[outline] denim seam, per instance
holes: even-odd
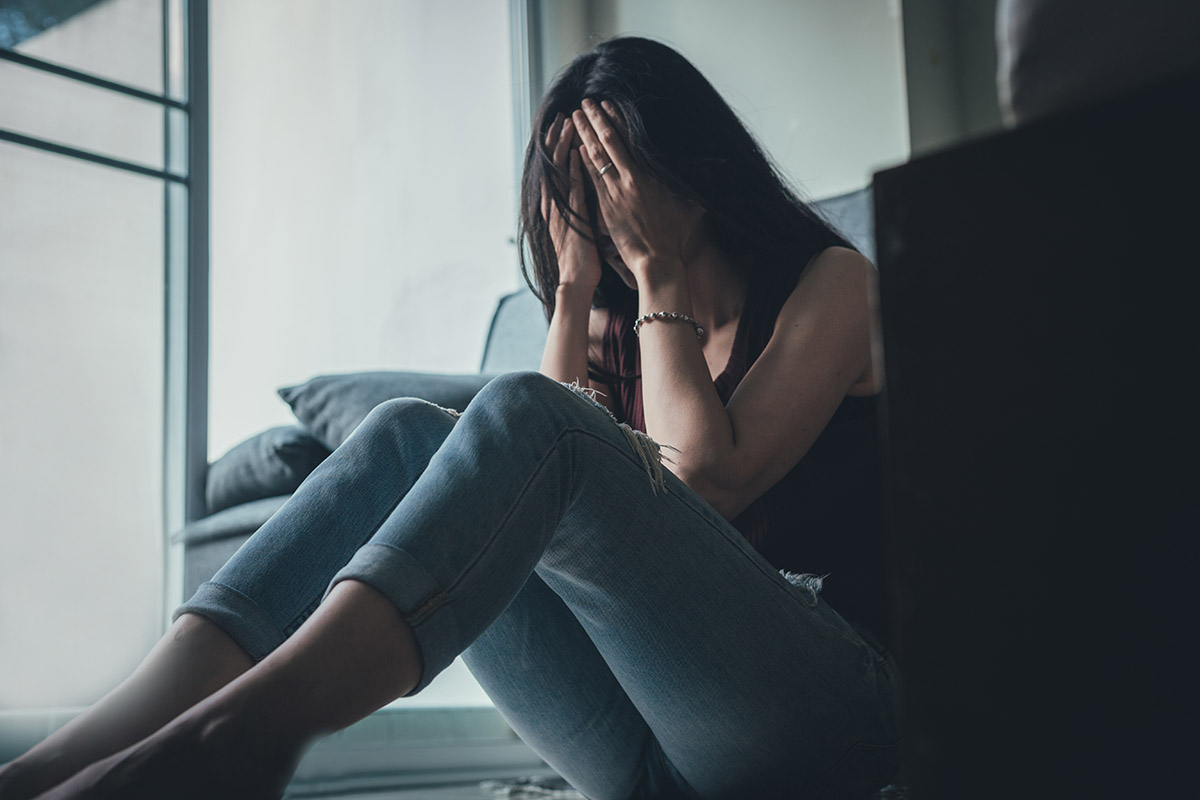
[[[790,598],[807,610],[811,611],[817,607],[819,601],[816,593],[809,587],[801,588],[794,584],[777,571],[764,568],[739,549],[741,556],[757,568]],[[668,492],[676,497],[706,524],[728,541],[735,542],[728,532],[708,518],[709,511],[696,508],[693,503],[684,493],[673,492],[668,488]],[[874,649],[860,637],[851,637],[835,626],[823,623],[848,642],[863,648],[874,657]],[[814,599],[810,604],[800,595],[801,590],[807,593]],[[738,533],[737,535],[741,542],[747,541]]]
[[[211,580],[208,582],[225,590],[243,599],[261,613],[266,620],[271,621],[270,615],[254,600],[244,593],[229,585]],[[289,636],[284,629],[275,626],[282,642]]]
[[[667,488],[664,481],[664,491],[680,500],[685,507],[712,529],[731,543],[746,542],[739,532],[736,540],[719,525],[708,518],[708,514],[717,512],[697,508],[685,494]],[[798,588],[776,571],[764,569],[745,554],[740,555],[749,561],[796,602],[809,609],[817,607],[816,594],[813,593],[814,602],[808,604],[793,590]],[[570,429],[584,434],[614,449],[635,467],[642,466],[619,446],[588,429]],[[608,411],[601,406],[601,410]]]
[[[310,603],[290,621],[288,626],[282,630],[287,638],[291,636],[315,611],[322,601],[322,597],[318,596],[315,600]]]
[[[490,550],[495,542],[500,530],[506,525],[517,507],[527,494],[530,487],[538,476],[548,460],[563,439],[571,432],[583,432],[581,429],[570,427],[561,431],[548,448],[542,458],[531,472],[528,479],[512,503],[504,516],[493,530],[492,535],[478,550],[474,558],[467,564],[463,568],[455,578],[447,584],[444,591],[447,593],[454,590],[468,575]]]
[[[490,550],[500,529],[508,522],[517,507],[527,494],[530,487],[538,476],[549,458],[567,435],[573,433],[583,434],[612,448],[635,468],[642,468],[641,464],[637,461],[622,447],[587,429],[572,426],[563,429],[547,449],[542,458],[531,472],[528,479],[487,542],[481,546],[475,558],[451,581],[444,587],[447,593],[454,590],[469,574],[476,565]]]
[[[360,550],[372,541],[375,535],[390,518],[408,493],[404,492],[396,501],[382,516],[376,524],[362,540],[359,546]],[[329,584],[311,606],[311,608],[298,614],[292,619],[291,623],[296,630],[310,614],[324,601],[333,587]],[[382,543],[375,543],[387,546]],[[398,550],[402,548],[392,548]]]
[[[413,627],[417,626],[443,606],[449,598],[447,590],[440,589],[422,600],[414,610],[405,616],[405,620]]]
[[[439,588],[422,598],[411,611],[405,611],[397,606],[397,609],[403,618],[410,626],[415,627],[419,625],[445,604],[449,598],[447,589]],[[363,547],[370,546],[381,547],[395,552],[409,558],[414,558],[408,551],[401,547],[388,542],[368,542],[364,543]],[[354,578],[347,575],[343,580]]]
[[[240,598],[257,611],[259,615],[273,630],[268,631],[269,637],[276,642],[264,648],[268,654],[289,638],[290,634],[276,625],[269,614],[254,600],[242,592],[231,586],[211,579],[205,583]],[[192,610],[187,607],[191,600],[180,606],[186,612],[207,616],[202,605],[199,609]],[[235,640],[240,647],[248,653],[250,652],[247,643]],[[251,656],[256,663],[265,658],[265,654],[260,657]],[[233,634],[226,631],[227,635],[234,639]]]
[[[765,569],[745,553],[741,553],[739,548],[740,555],[766,576],[796,602],[806,608],[811,609],[816,606],[816,602],[810,603],[805,602],[794,589],[799,589],[773,569]],[[691,500],[683,493],[672,491],[668,488],[668,492],[679,499],[696,516],[713,530],[728,541],[735,543],[739,540],[744,543],[745,539],[737,532],[738,540],[733,539],[731,534],[708,518],[708,511],[695,508]]]

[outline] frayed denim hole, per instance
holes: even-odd
[[[590,387],[581,387],[576,379],[569,383],[565,382],[558,382],[563,386],[569,389],[579,396],[587,400],[593,405],[606,413],[614,423],[618,422],[610,410],[596,400],[595,396],[601,393]]]
[[[664,458],[670,463],[676,463],[662,453],[665,448],[679,453],[679,449],[669,445],[661,445],[652,439],[649,435],[631,428],[627,423],[619,422],[609,409],[598,402],[594,396],[600,392],[590,387],[581,387],[577,381],[559,383],[601,410],[605,412],[624,434],[632,449],[639,458],[650,479],[653,494],[657,496],[659,489],[665,489],[665,477],[663,473],[662,462]]]
[[[807,591],[810,595],[812,599],[810,605],[816,606],[818,600],[818,596],[823,587],[823,582],[830,574],[819,576],[808,573],[796,573],[784,570],[780,570],[781,576],[791,584],[796,587]]]
[[[450,408],[443,407],[437,404],[430,401],[426,401],[431,405],[448,414],[452,417],[456,419],[461,417],[461,412],[454,409]]]

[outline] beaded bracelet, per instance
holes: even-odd
[[[660,311],[643,315],[634,322],[633,327],[635,335],[640,336],[639,329],[644,322],[658,319],[662,320],[690,322],[694,327],[698,338],[702,337],[704,333],[704,328],[688,315],[674,312],[668,312]]]

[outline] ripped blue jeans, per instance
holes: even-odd
[[[403,399],[382,403],[215,576],[174,612],[202,614],[224,629],[257,661],[295,632],[337,581],[354,578],[387,595],[411,626],[424,659],[419,692],[460,653],[511,726],[546,761],[591,800],[639,798],[858,797],[884,785],[897,768],[895,690],[891,661],[822,600],[814,583],[793,585],[768,564],[713,508],[661,464],[659,448],[647,437],[617,424],[604,408],[578,390],[533,372],[516,372],[489,381],[461,415],[421,400]]]

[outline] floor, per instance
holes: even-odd
[[[547,779],[540,787],[532,787],[526,792],[513,785],[507,789],[484,785],[477,781],[452,786],[420,787],[322,795],[318,797],[340,800],[583,800],[583,796],[568,787],[559,779]]]
[[[418,788],[372,793],[358,793],[347,795],[336,795],[337,800],[487,800],[495,796],[490,793],[484,793],[477,782],[466,786],[431,788]]]

